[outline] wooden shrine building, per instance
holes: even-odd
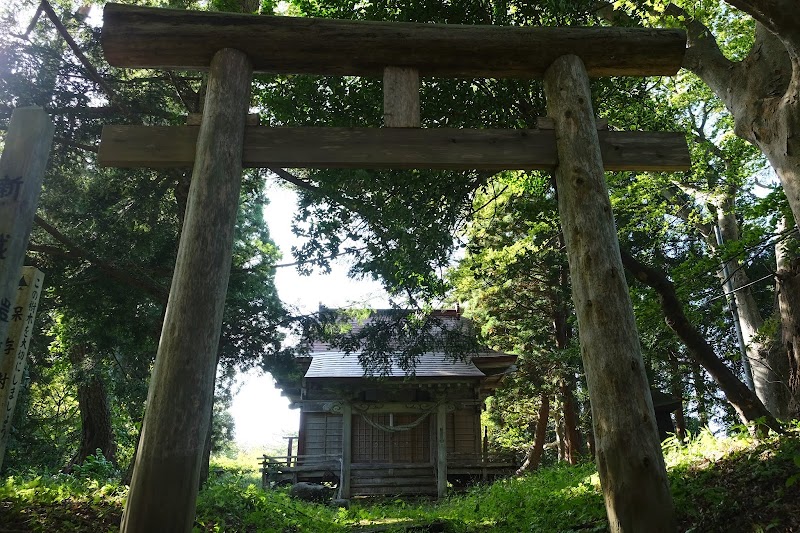
[[[404,370],[395,362],[381,372],[363,368],[358,353],[339,352],[326,342],[310,342],[308,355],[297,359],[304,376],[297,387],[281,383],[285,393],[301,411],[297,455],[284,458],[265,458],[264,481],[329,481],[338,484],[340,497],[379,494],[426,494],[444,496],[448,482],[457,486],[471,481],[491,479],[514,472],[513,458],[489,457],[480,417],[484,401],[495,389],[506,374],[514,369],[515,355],[483,350],[457,358],[435,351],[423,353],[417,361],[413,372]],[[437,311],[434,315],[444,327],[457,327],[463,320],[458,311]],[[357,329],[364,323],[352,319],[351,325]]]

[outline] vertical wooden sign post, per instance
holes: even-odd
[[[11,325],[24,320],[25,324],[24,330],[29,336],[35,314],[35,304],[29,322],[27,309],[18,302],[20,276],[52,143],[54,127],[45,111],[37,107],[14,109],[10,122],[3,152],[0,158],[0,338],[4,343],[0,356],[0,410],[2,428],[0,435],[0,467],[2,463],[10,421],[19,391],[14,379],[19,382],[27,351],[27,338],[9,336]],[[22,360],[19,376],[8,370],[16,368],[20,351]]]
[[[6,340],[23,264],[52,142],[54,126],[43,109],[36,107],[14,109],[10,122],[0,163],[0,339]]]
[[[604,175],[587,74],[582,60],[575,55],[558,58],[545,73],[544,84],[548,113],[554,120],[559,163],[556,172],[559,211],[566,245],[583,362],[591,401],[593,424],[597,447],[596,459],[612,532],[674,532],[676,528],[671,498],[633,312],[620,255],[617,235]]]
[[[350,497],[352,450],[352,405],[347,401],[342,406],[342,456],[339,485],[339,499],[349,499]]]
[[[252,65],[244,53],[228,48],[216,52],[211,63],[204,112],[196,147],[196,157],[174,273],[161,337],[149,388],[146,411],[130,491],[121,526],[123,532],[149,533],[154,531],[189,532],[193,526],[205,437],[208,430],[213,399],[214,374],[225,299],[231,265],[234,230],[239,201],[245,121],[249,108]]]
[[[39,300],[43,286],[44,274],[34,267],[27,266],[23,268],[15,302],[11,312],[10,325],[0,357],[0,470],[2,466],[15,407],[21,391],[22,379],[27,360],[27,355]]]

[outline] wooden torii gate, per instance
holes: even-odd
[[[671,501],[603,170],[686,170],[690,163],[683,134],[597,131],[589,87],[589,76],[673,75],[681,66],[686,41],[683,31],[622,28],[560,28],[472,26],[330,20],[181,11],[107,4],[104,11],[103,46],[108,63],[119,67],[209,69],[207,96],[200,126],[109,126],[104,129],[98,158],[102,164],[124,167],[193,166],[193,175],[164,325],[149,390],[147,408],[128,502],[122,524],[122,531],[190,531],[193,520],[203,445],[211,409],[216,352],[229,273],[242,167],[501,169],[556,169],[559,207],[567,249],[584,364],[592,406],[598,465],[612,531],[675,531]],[[384,77],[385,128],[274,128],[246,126],[252,71]],[[551,129],[513,130],[419,129],[419,76],[544,78]]]

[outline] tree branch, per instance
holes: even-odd
[[[22,34],[21,38],[27,39],[35,27],[42,13],[43,9],[43,5],[40,3],[31,21],[26,29],[26,31]]]
[[[692,325],[684,313],[683,305],[678,298],[672,283],[662,271],[645,265],[636,260],[627,250],[620,248],[623,266],[639,281],[654,289],[659,296],[660,303],[667,324],[686,347],[694,360],[707,370],[739,414],[745,423],[758,423],[758,419],[763,419],[766,426],[779,433],[783,431],[780,425],[755,394],[746,387],[720,359],[697,328]]]
[[[676,184],[672,184],[661,189],[661,194],[673,207],[677,208],[676,216],[677,216],[686,223],[694,227],[707,241],[713,237],[714,233],[712,224],[692,220],[692,210],[687,206],[691,201],[689,196]]]
[[[784,41],[791,40],[796,48],[798,41],[798,33],[800,33],[800,13],[796,1],[792,0],[724,0],[730,5],[748,14]]]
[[[726,105],[731,110],[731,104],[729,92],[733,89],[732,84],[738,65],[726,58],[720,49],[714,36],[706,26],[692,17],[683,9],[673,4],[668,4],[664,14],[677,18],[687,30],[688,46],[683,66],[698,75]]]
[[[121,268],[107,261],[101,259],[66,236],[39,215],[35,215],[34,220],[37,225],[50,235],[58,242],[66,246],[66,250],[44,245],[35,245],[38,249],[31,247],[31,251],[40,251],[44,253],[52,252],[57,255],[72,258],[85,260],[98,267],[107,275],[132,287],[140,289],[154,298],[161,303],[166,303],[169,295],[169,289],[143,275],[138,276],[131,273],[132,268]]]
[[[89,152],[98,153],[99,147],[76,142],[62,137],[55,137],[54,141],[62,145],[80,149]]]
[[[126,109],[120,102],[118,96],[114,90],[99,73],[80,49],[78,45],[71,36],[47,0],[41,0],[40,6],[54,25],[58,32],[65,40],[74,54],[87,71],[92,79],[102,88],[112,102],[122,109]]]
[[[33,243],[29,243],[28,247],[28,251],[31,252],[43,253],[52,256],[57,256],[72,259],[81,259],[82,257],[79,253],[69,250],[50,245],[44,245]]]
[[[269,167],[268,170],[272,172],[282,179],[299,187],[310,191],[319,193],[321,189],[313,184],[295,176],[287,171],[283,169],[275,167]]]
[[[347,249],[330,254],[326,256],[320,257],[316,260],[325,259],[334,259],[342,256],[351,255],[361,252],[367,249],[367,246],[357,247],[358,248]],[[296,266],[304,264],[312,263],[315,261],[297,261],[290,263],[283,263],[279,264],[271,265],[271,268],[280,268]]]

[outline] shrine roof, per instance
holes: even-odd
[[[380,371],[373,373],[366,373],[360,362],[357,354],[333,351],[309,353],[312,359],[304,378],[357,378],[372,377],[405,378],[409,377],[420,378],[485,378],[486,374],[479,370],[471,360],[456,359],[443,353],[426,353],[421,355],[416,363],[414,373],[404,371],[394,359],[387,375],[381,376]]]

